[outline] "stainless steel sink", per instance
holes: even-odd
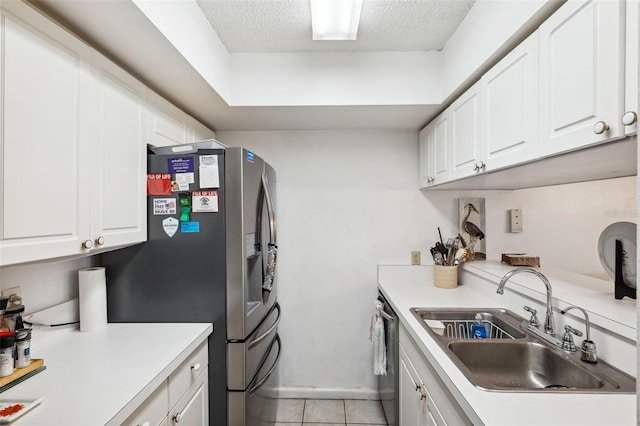
[[[412,308],[411,311],[422,322],[423,326],[433,335],[442,340],[465,338],[471,338],[471,325],[474,321],[477,314],[479,314],[482,322],[488,331],[487,336],[492,339],[520,339],[526,336],[520,328],[522,318],[510,311],[503,309],[432,309]]]
[[[473,385],[482,389],[496,391],[541,392],[634,393],[636,385],[635,379],[601,360],[596,364],[581,362],[579,352],[567,352],[539,338],[527,328],[527,321],[510,311],[502,309],[411,308],[411,311],[454,363]],[[483,323],[492,330],[487,339],[472,339],[468,330],[478,312]]]

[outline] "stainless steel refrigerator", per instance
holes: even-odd
[[[102,262],[106,269],[109,322],[213,322],[214,330],[209,339],[209,404],[210,425],[247,426],[274,423],[277,394],[277,368],[281,351],[281,341],[276,331],[282,311],[277,301],[276,259],[277,253],[275,202],[276,175],[273,168],[252,152],[241,148],[228,148],[214,139],[185,145],[150,149],[147,168],[148,239],[145,243],[103,254]]]

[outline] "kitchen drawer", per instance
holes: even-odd
[[[173,407],[182,396],[206,369],[208,362],[208,348],[206,341],[200,346],[169,376],[169,407]]]
[[[136,410],[123,424],[129,426],[155,426],[163,424],[164,419],[166,419],[169,406],[168,386],[165,380]]]
[[[180,425],[193,426],[209,426],[209,409],[208,386],[208,368],[204,367],[200,375],[196,378],[191,386],[172,408],[168,416],[168,422],[169,426],[176,426]]]

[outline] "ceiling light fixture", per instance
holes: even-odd
[[[362,0],[310,0],[312,22],[313,40],[356,40],[362,5]]]

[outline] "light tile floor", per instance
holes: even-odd
[[[306,425],[310,426],[359,425],[387,425],[380,400],[339,400],[317,399],[279,399],[277,409],[277,416],[275,426],[299,426]]]

